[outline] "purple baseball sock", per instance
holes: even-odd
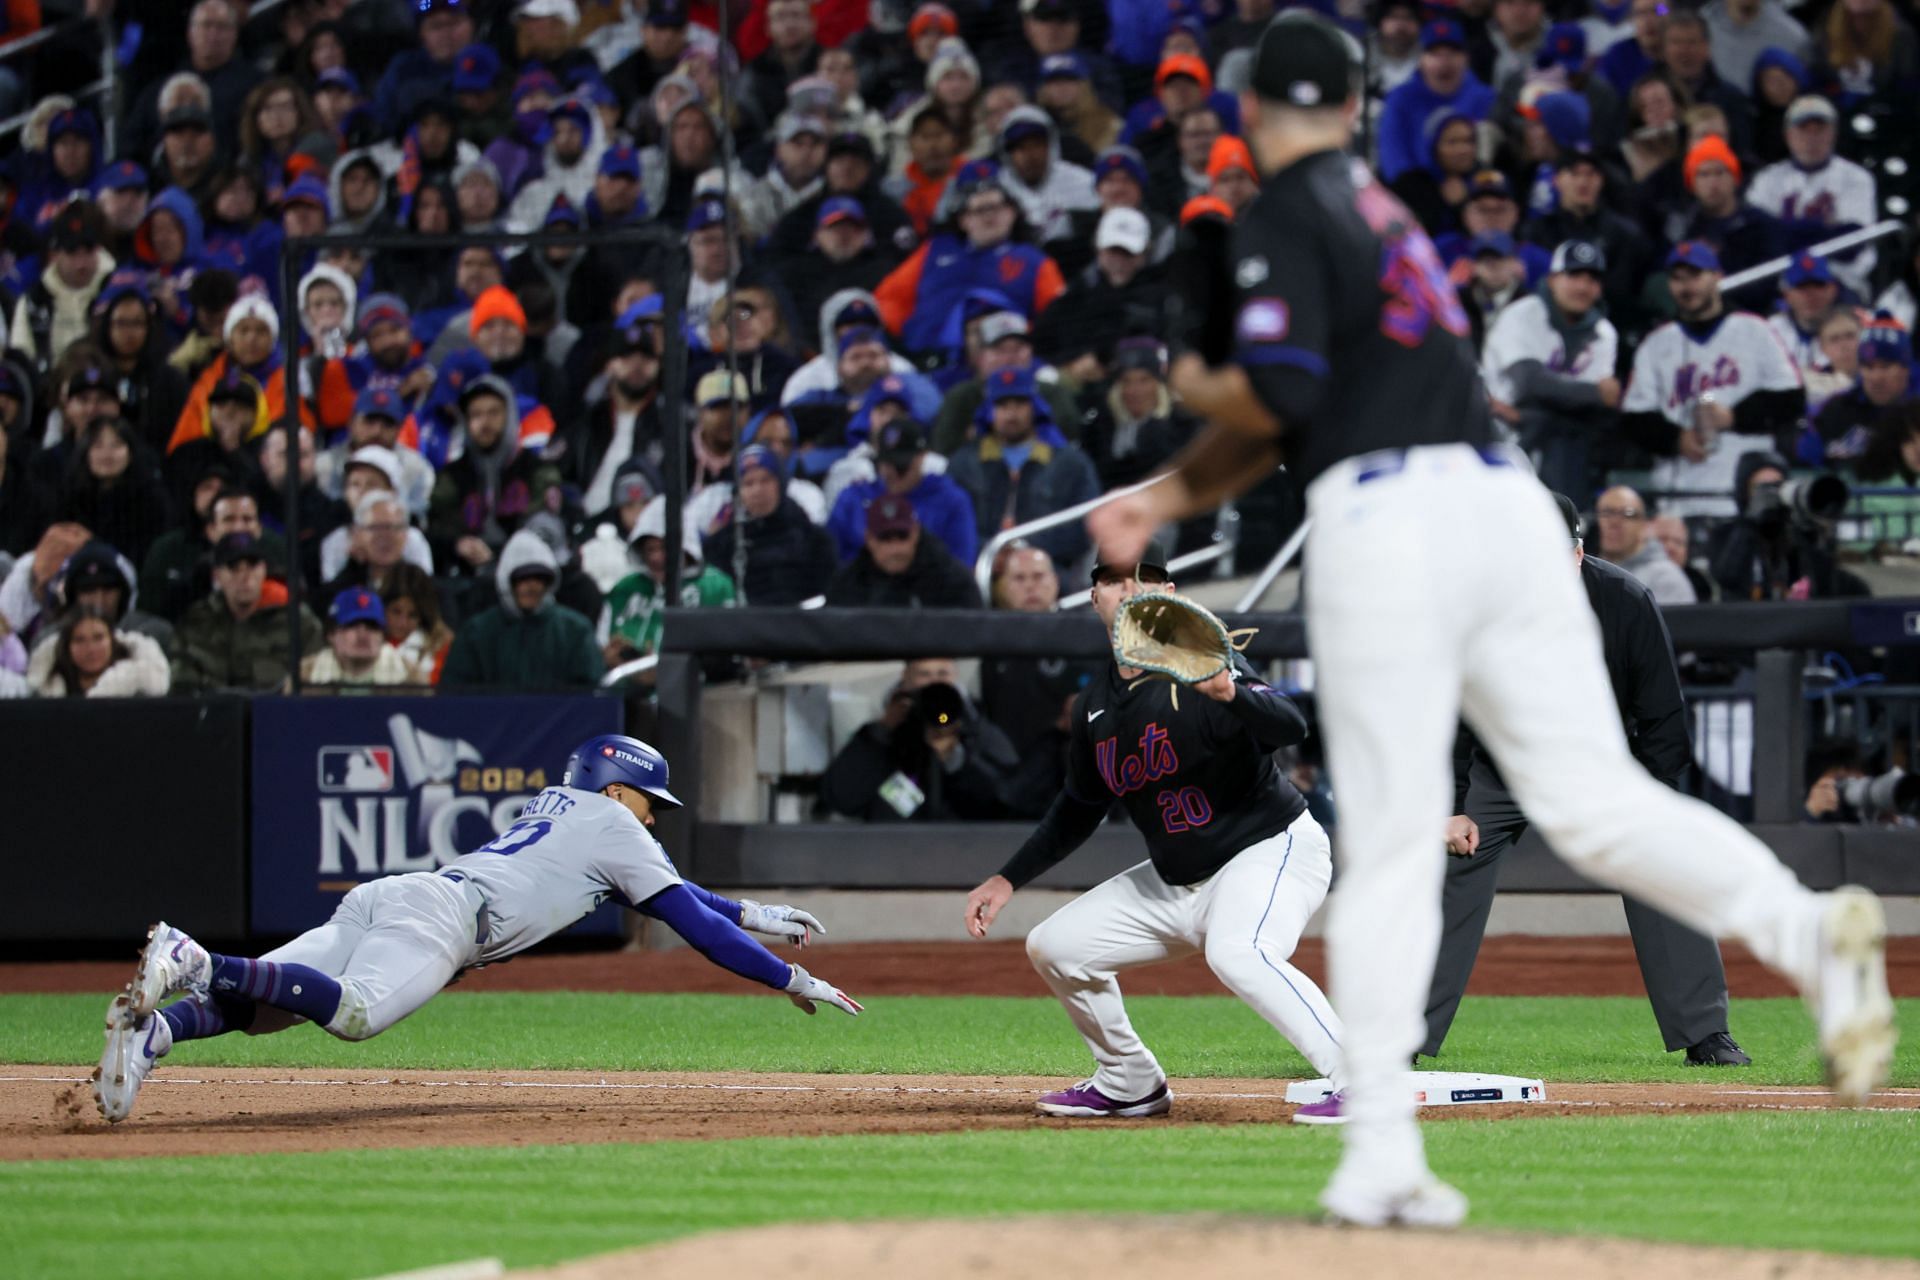
[[[213,954],[211,989],[218,995],[241,997],[296,1014],[318,1024],[325,1025],[334,1017],[342,997],[340,985],[334,978],[308,966]]]
[[[251,1002],[226,998],[190,998],[175,1002],[160,1011],[160,1015],[170,1026],[175,1042],[219,1036],[230,1031],[241,1030],[252,1023],[253,1008]]]

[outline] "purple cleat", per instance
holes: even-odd
[[[1347,1118],[1343,1113],[1344,1094],[1336,1092],[1318,1102],[1304,1105],[1298,1108],[1291,1118],[1293,1123],[1308,1125],[1339,1125],[1347,1122]]]
[[[1137,1100],[1122,1101],[1109,1098],[1095,1087],[1091,1078],[1069,1088],[1045,1094],[1036,1102],[1037,1110],[1042,1114],[1055,1116],[1093,1118],[1142,1117],[1166,1114],[1171,1109],[1172,1093],[1164,1080],[1157,1089]]]

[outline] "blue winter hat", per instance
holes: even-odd
[[[873,410],[884,404],[898,404],[911,410],[913,399],[911,390],[905,379],[896,374],[889,374],[875,382],[868,390],[862,400],[858,413],[869,416]]]
[[[1474,238],[1471,244],[1471,255],[1477,258],[1484,254],[1491,254],[1503,257],[1515,256],[1516,246],[1512,236],[1507,232],[1495,230],[1484,232]]]
[[[1804,62],[1788,50],[1775,46],[1763,50],[1755,60],[1752,75],[1751,96],[1756,99],[1761,97],[1758,86],[1761,73],[1770,68],[1778,68],[1784,71],[1794,80],[1798,92],[1805,92],[1811,87],[1811,78]]]
[[[82,108],[69,108],[58,112],[49,120],[46,132],[46,142],[49,147],[60,137],[77,134],[91,141],[95,140],[96,130],[91,113]]]
[[[1862,331],[1858,349],[1858,358],[1862,365],[1887,362],[1905,364],[1911,360],[1911,341],[1907,330],[1889,313],[1880,311]]]
[[[784,484],[786,477],[785,467],[779,455],[770,448],[763,445],[750,445],[740,450],[736,468],[736,475],[743,478],[748,470],[759,469],[767,471]]]

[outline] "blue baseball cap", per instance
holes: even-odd
[[[644,20],[647,25],[670,27],[686,27],[690,20],[687,0],[649,0]]]
[[[571,226],[577,230],[583,225],[580,212],[562,191],[556,194],[543,220],[543,229],[561,226]]]
[[[1676,244],[1665,260],[1665,267],[1669,270],[1682,266],[1718,273],[1723,271],[1722,263],[1712,246],[1702,241],[1683,241]]]
[[[372,622],[384,630],[387,623],[383,602],[377,593],[365,587],[347,588],[337,594],[330,607],[329,614],[336,626],[343,627],[364,622]]]
[[[696,203],[689,212],[687,220],[686,229],[689,233],[698,231],[711,226],[723,224],[726,217],[725,203],[717,199],[705,199]]]
[[[1827,284],[1837,283],[1830,265],[1826,257],[1803,251],[1795,256],[1783,275],[1783,284],[1790,288],[1814,283]]]
[[[452,89],[459,93],[479,93],[493,88],[501,73],[501,62],[498,54],[489,44],[475,43],[465,47],[456,57],[452,79]]]
[[[1557,64],[1571,70],[1577,70],[1584,66],[1587,53],[1587,37],[1584,29],[1579,23],[1561,22],[1553,25],[1535,56],[1535,66],[1543,69]]]
[[[320,179],[311,175],[304,175],[288,185],[283,193],[280,204],[282,210],[299,203],[315,204],[324,214],[329,211],[329,201],[327,189]]]
[[[315,91],[331,88],[342,88],[358,98],[362,92],[360,84],[355,74],[346,67],[331,67],[322,71],[316,76]]]
[[[96,196],[107,191],[120,191],[137,189],[146,190],[149,185],[148,174],[141,166],[129,160],[121,160],[110,165],[101,171],[95,181],[93,189]]]
[[[590,139],[592,134],[592,114],[588,105],[576,97],[569,97],[551,109],[550,119],[556,122],[562,119],[571,119],[586,137]]]
[[[1108,148],[1098,156],[1093,171],[1096,184],[1111,173],[1122,172],[1130,176],[1144,192],[1147,186],[1147,172],[1143,158],[1135,148],[1121,145]]]
[[[524,70],[515,81],[511,95],[515,100],[539,92],[543,92],[556,97],[560,92],[560,86],[556,78],[543,67],[533,67]]]
[[[600,176],[623,177],[638,181],[641,175],[640,159],[637,150],[629,144],[620,143],[609,147],[603,152],[599,166]]]
[[[912,409],[912,392],[906,380],[897,374],[889,374],[874,383],[864,396],[860,408],[861,412],[869,413],[881,405],[891,403]]]
[[[406,409],[398,394],[390,388],[369,386],[361,391],[355,402],[354,416],[384,417],[396,424],[405,420]]]
[[[1470,253],[1476,258],[1484,254],[1495,254],[1502,257],[1514,256],[1516,252],[1515,242],[1509,233],[1497,230],[1484,232],[1474,238],[1471,244]]]
[[[1023,399],[1032,400],[1036,398],[1036,385],[1032,370],[1028,367],[1021,366],[1002,369],[990,377],[988,384],[988,400],[994,404],[1010,399]]]
[[[1464,28],[1458,20],[1451,18],[1437,18],[1428,22],[1422,29],[1421,44],[1423,49],[1447,45],[1463,50],[1468,47]]]
[[[630,305],[616,320],[613,338],[613,353],[617,355],[640,351],[655,352],[652,332],[664,323],[664,298],[658,294],[652,294]]]
[[[847,196],[834,196],[823,202],[816,223],[816,227],[825,227],[843,221],[854,221],[863,226],[868,225],[869,220],[863,206],[857,199]]]
[[[1090,80],[1090,75],[1085,59],[1073,51],[1047,56],[1041,63],[1039,79],[1043,82],[1056,79]]]
[[[837,314],[834,323],[836,334],[852,326],[863,325],[877,327],[882,324],[882,320],[876,308],[862,298],[855,298],[844,305]]]

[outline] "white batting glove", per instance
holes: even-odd
[[[815,1013],[817,1003],[826,1003],[850,1015],[857,1015],[863,1011],[863,1006],[832,985],[811,975],[799,965],[790,965],[792,975],[789,983],[785,989],[793,1003],[809,1016]]]
[[[797,947],[807,947],[813,933],[824,935],[826,930],[819,920],[803,909],[786,905],[769,905],[742,898],[741,927],[748,931],[787,940]]]

